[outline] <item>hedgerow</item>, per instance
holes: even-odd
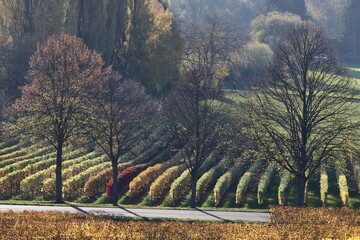
[[[160,148],[156,143],[156,136],[164,140],[168,137],[165,133],[164,128],[160,128],[155,130],[153,134],[150,136],[149,140],[141,142],[134,150],[128,152],[122,156],[119,161],[120,165],[125,167],[129,167],[132,165],[137,165],[147,161],[154,157],[154,156]],[[87,198],[96,198],[102,195],[106,191],[106,187],[108,183],[112,180],[112,168],[109,168],[88,179],[89,180],[85,183],[84,190]],[[118,176],[119,174],[126,169],[118,169]]]
[[[2,155],[3,150],[9,147],[11,147],[19,144],[19,142],[20,142],[18,138],[13,138],[6,140],[0,143],[0,155]]]
[[[185,165],[177,165],[179,166],[175,166],[168,169],[162,174],[151,184],[149,192],[150,197],[151,201],[155,202],[165,195],[165,194],[169,189],[172,183],[175,179],[179,177],[180,174],[184,172],[186,168]]]
[[[163,163],[156,164],[156,165],[149,167],[144,171],[142,172],[130,182],[129,187],[129,194],[132,198],[136,196],[143,191],[147,189],[148,189],[155,179],[159,177],[165,170],[180,162],[181,158],[181,153],[177,153],[176,155],[169,160]],[[169,150],[171,151],[170,147]]]
[[[263,204],[265,199],[267,190],[271,182],[272,176],[274,175],[275,171],[275,167],[271,165],[269,165],[261,177],[260,182],[259,180],[257,195],[258,203],[259,205]]]
[[[64,197],[69,200],[77,199],[78,198],[84,194],[84,186],[87,179],[98,172],[108,168],[112,165],[111,164],[110,162],[105,162],[98,165],[91,167],[75,176],[63,182],[63,189]]]
[[[349,196],[349,192],[347,180],[345,175],[342,171],[338,170],[336,172],[337,174],[339,190],[340,190],[340,195],[342,202],[342,203],[344,206],[348,206]]]
[[[106,192],[106,187],[108,182],[112,180],[113,171],[111,167],[110,167],[91,177],[87,180],[84,186],[84,192],[86,197],[90,199],[96,198],[99,197]],[[131,162],[127,162],[129,163],[123,163],[119,165],[118,166],[118,175],[127,168],[131,166]]]
[[[191,181],[191,176],[190,172],[187,170],[171,184],[169,195],[172,202],[174,205],[189,189],[189,188]],[[218,149],[216,149],[208,156],[200,167],[198,172],[201,174],[209,170],[212,166],[218,154]]]
[[[222,198],[225,194],[228,189],[235,180],[238,175],[238,168],[235,166],[234,166],[230,169],[218,179],[214,188],[214,196],[215,206],[218,206],[220,203]]]
[[[149,166],[146,164],[140,164],[138,165],[132,166],[127,168],[118,175],[118,191],[120,195],[124,194],[125,192],[129,190],[129,185],[132,180],[141,172]],[[106,189],[106,193],[109,198],[113,197],[112,196],[113,182],[111,181],[107,184]]]
[[[1,194],[6,195],[15,195],[20,193],[20,187],[21,181],[25,179],[26,177],[44,169],[54,164],[56,159],[52,158],[46,158],[41,161],[40,159],[38,162],[31,164],[28,165],[24,168],[10,173],[4,177],[0,178],[0,184],[2,184],[2,187],[0,189]],[[77,156],[81,154],[81,150],[76,150],[78,151],[73,151],[67,154],[64,154],[64,160],[65,162],[68,158],[72,158]]]
[[[106,158],[104,154],[94,158],[86,158],[83,156],[76,159],[76,161],[70,162],[67,164],[63,164],[63,181],[67,181],[66,180],[95,165],[105,162]],[[53,198],[55,193],[55,178],[56,178],[55,174],[48,178],[43,181],[43,186],[41,191],[44,197],[44,198],[49,199]],[[96,157],[98,153],[94,154]],[[71,164],[75,162],[77,163],[75,164]]]
[[[12,159],[13,164],[9,164],[2,168],[0,168],[0,177],[3,177],[7,174],[13,171],[15,171],[23,168],[31,164],[33,164],[50,158],[56,156],[56,153],[47,153],[49,149],[48,148],[44,148],[29,154],[28,154],[20,158],[16,158]]]
[[[5,147],[2,149],[0,149],[0,157],[13,152],[20,150],[22,147],[23,149],[23,145],[18,143],[19,144],[17,144],[10,146]]]
[[[185,170],[171,185],[170,189],[169,194],[171,200],[174,204],[182,197],[184,193],[188,191],[190,186],[191,178],[190,172],[187,170]]]
[[[291,180],[291,175],[288,171],[284,171],[283,175],[281,176],[280,183],[278,190],[278,201],[279,205],[283,206],[285,205],[286,197],[286,192],[289,186],[289,184]]]
[[[223,174],[226,169],[225,165],[220,163],[218,165],[211,169],[207,172],[203,174],[197,182],[196,187],[196,201],[199,202],[202,196],[206,191],[209,186],[213,183]]]
[[[325,206],[326,204],[328,192],[328,175],[325,166],[322,165],[320,168],[320,197],[323,205]]]
[[[6,160],[11,160],[15,158],[17,158],[21,159],[21,157],[25,156],[34,151],[38,150],[38,149],[43,147],[42,144],[37,144],[29,145],[29,143],[28,142],[24,143],[18,145],[20,146],[18,150],[10,152],[6,154],[0,156],[0,168],[5,166],[9,163],[6,162]]]
[[[30,145],[32,146],[21,148],[20,150],[1,156],[0,157],[0,168],[6,167],[7,165],[12,164],[25,159],[34,157],[40,155],[39,152],[40,145]],[[43,149],[42,147],[40,150]]]
[[[257,160],[256,162],[252,164],[252,165],[247,172],[246,171],[242,177],[241,177],[238,186],[237,184],[236,197],[236,203],[239,204],[243,203],[244,198],[248,188],[250,182],[255,174],[263,163],[263,161],[261,160]]]
[[[56,169],[55,160],[55,156],[51,159],[53,160],[53,164],[49,167],[43,170],[37,172],[31,175],[30,175],[20,182],[20,190],[22,195],[28,197],[33,198],[36,196],[40,196],[42,191],[43,186],[43,182],[47,179],[52,177],[55,176],[55,167]],[[92,152],[76,158],[72,158],[72,156],[71,152],[69,153],[65,153],[64,156],[64,160],[62,165],[63,169],[65,169],[70,166],[79,162],[82,162],[84,159],[91,158],[99,156],[99,152]]]

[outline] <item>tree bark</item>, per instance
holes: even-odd
[[[112,176],[113,182],[112,197],[113,205],[115,206],[119,205],[117,203],[119,199],[118,184],[117,178],[118,172],[117,161],[113,159],[112,160],[112,164],[113,174],[113,178]]]
[[[195,176],[191,176],[191,196],[190,207],[192,208],[196,208],[196,188],[197,178]]]
[[[56,164],[56,203],[64,203],[62,193],[62,160],[63,146],[63,142],[61,141],[59,142],[58,143],[57,149]]]
[[[303,174],[299,174],[298,177],[297,195],[297,206],[299,207],[303,207],[305,204],[305,197],[306,181],[307,183],[305,172]]]

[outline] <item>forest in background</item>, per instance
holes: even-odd
[[[230,87],[234,81],[239,86],[244,86],[251,78],[265,75],[264,67],[277,43],[287,27],[301,19],[309,19],[322,27],[336,47],[341,60],[355,62],[359,59],[360,31],[356,26],[359,16],[360,3],[355,0],[250,0],[129,0],[103,0],[99,1],[87,0],[0,0],[0,87],[11,100],[19,96],[18,86],[24,85],[29,59],[35,50],[37,43],[42,42],[50,35],[63,32],[80,37],[88,46],[101,54],[105,62],[126,77],[137,80],[144,85],[149,93],[162,97],[179,77],[178,70],[186,44],[192,36],[187,36],[189,26],[209,24],[209,16],[224,27],[218,30],[241,41],[224,60],[230,69],[227,81]]]

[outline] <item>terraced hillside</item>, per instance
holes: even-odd
[[[197,201],[199,206],[210,207],[242,207],[257,208],[266,207],[270,204],[289,205],[295,204],[295,194],[294,181],[289,174],[280,171],[274,166],[268,163],[260,156],[252,156],[241,152],[236,156],[229,156],[219,151],[214,150],[201,168],[202,174],[197,184]],[[181,161],[181,153],[172,151],[166,143],[168,139],[164,132],[159,130],[161,141],[157,141],[153,138],[140,144],[137,149],[124,155],[119,163],[119,179],[122,197],[119,203],[126,204],[156,205],[169,206],[187,206],[189,201],[190,181],[190,174]],[[12,140],[0,144],[0,195],[2,199],[53,199],[55,190],[55,157],[50,147],[43,144],[31,144]],[[106,156],[95,150],[88,151],[67,146],[65,151],[63,167],[64,191],[65,200],[88,202],[105,202],[110,201],[105,193],[111,177],[111,165]],[[348,205],[359,206],[359,197],[358,190],[360,186],[359,162],[354,160],[349,161],[346,169],[334,169],[323,165],[317,177],[310,181],[307,192],[308,203],[313,206],[329,205],[334,206]]]

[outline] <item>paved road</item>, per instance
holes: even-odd
[[[116,208],[84,207],[70,206],[41,206],[19,205],[0,205],[0,211],[7,211],[11,210],[16,211],[54,211],[76,213],[90,214],[101,215],[108,215],[130,217],[141,217],[145,218],[154,217],[169,218],[190,219],[213,220],[232,220],[255,221],[263,221],[270,222],[270,217],[269,213],[243,212],[215,211],[191,210],[178,210],[156,209],[140,209],[124,208],[120,207]]]

